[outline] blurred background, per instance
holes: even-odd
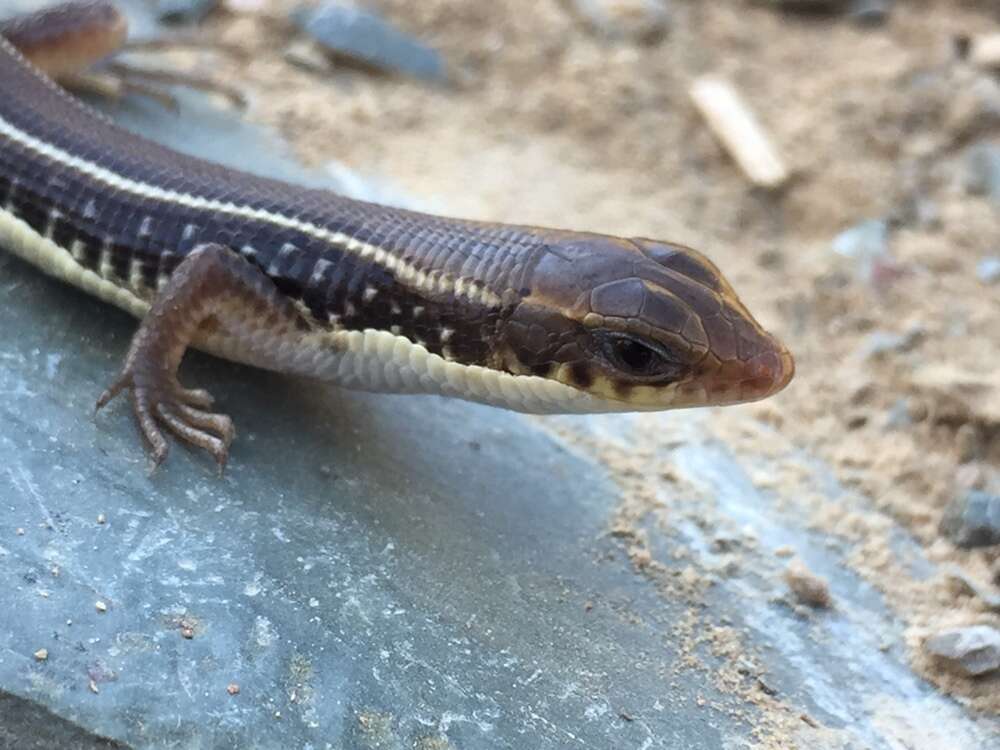
[[[601,467],[616,489],[603,520],[616,556],[666,596],[704,604],[703,592],[740,580],[731,591],[814,627],[818,617],[841,618],[841,628],[823,631],[818,647],[851,650],[852,633],[869,630],[851,598],[863,587],[884,602],[888,626],[860,650],[895,649],[909,669],[977,721],[1000,714],[1000,8],[992,0],[419,0],[372,0],[307,6],[282,0],[163,0],[153,10],[168,27],[137,26],[142,33],[194,34],[207,45],[127,58],[134,64],[198,74],[239,90],[247,105],[233,115],[278,137],[311,173],[355,195],[453,215],[673,240],[698,248],[715,261],[762,324],[782,337],[797,359],[797,376],[787,390],[762,403],[694,415],[527,419]],[[711,651],[733,670],[733,689],[748,701],[772,695],[764,677],[745,687],[740,630],[723,624],[708,638]],[[724,444],[748,474],[747,490],[691,479],[692,467],[712,464],[714,454],[685,455],[684,444]],[[895,733],[896,747],[974,747],[926,728]],[[181,98],[179,110],[158,115],[176,120],[176,139],[199,128],[198,111]],[[254,149],[241,149],[227,159],[248,169],[261,169]],[[750,490],[769,499],[766,522],[751,511]],[[770,734],[776,747],[790,747],[799,724]],[[701,645],[692,620],[672,633]],[[883,713],[888,726],[918,705]],[[127,100],[107,105],[112,113],[139,106]]]

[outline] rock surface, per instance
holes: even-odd
[[[439,53],[420,41],[402,32],[374,13],[349,3],[327,2],[314,9],[304,9],[296,14],[296,19],[306,33],[330,52],[383,70],[403,73],[430,81],[443,82],[447,77],[444,62]]]

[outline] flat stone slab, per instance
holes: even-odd
[[[175,446],[167,464],[152,478],[124,401],[92,417],[94,400],[118,370],[136,321],[0,252],[0,747],[135,748],[539,748],[679,748],[702,750],[751,745],[759,709],[717,687],[710,651],[698,656],[705,669],[689,669],[675,630],[691,605],[660,594],[654,581],[636,573],[608,527],[621,491],[600,464],[532,418],[444,399],[353,394],[191,354],[182,369],[185,382],[212,390],[240,430],[225,477],[219,478],[207,458]],[[771,546],[806,540],[808,567],[829,579],[837,610],[822,618],[804,619],[773,599],[773,583],[754,569],[719,576],[705,598],[705,620],[731,625],[767,658],[766,689],[831,730],[829,742],[808,747],[930,748],[941,737],[965,747],[985,747],[998,726],[973,719],[910,673],[896,622],[875,591],[844,566],[845,551],[787,516],[773,497],[755,488],[747,472],[769,459],[739,458],[705,434],[706,413],[663,414],[664,455],[688,484],[705,488],[718,510]],[[251,152],[255,169],[289,179],[330,181],[298,170],[272,138],[193,97],[185,97],[181,120],[141,101],[113,110],[122,122],[168,144],[237,165]],[[709,568],[715,557],[704,531],[679,520],[673,529],[650,528],[656,559],[670,561],[672,545],[683,543]],[[549,424],[628,448],[632,416],[557,419]],[[816,488],[839,498],[842,492],[823,465],[807,456],[793,456],[812,474]],[[901,534],[900,549],[927,576],[934,570]]]

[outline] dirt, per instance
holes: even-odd
[[[791,462],[754,480],[809,520],[812,528],[849,544],[848,563],[882,593],[905,626],[913,667],[932,683],[981,712],[1000,713],[1000,675],[972,681],[942,674],[922,656],[921,641],[935,629],[978,622],[1000,626],[998,615],[939,575],[921,581],[889,551],[893,528],[909,531],[932,563],[950,563],[991,592],[1000,580],[1000,551],[956,549],[937,529],[946,504],[968,488],[1000,489],[1000,289],[976,278],[978,260],[1000,253],[1000,211],[985,198],[970,196],[963,185],[968,147],[1000,131],[999,79],[959,59],[956,40],[997,27],[994,3],[944,0],[896,2],[886,25],[862,28],[842,16],[802,17],[756,2],[674,2],[670,32],[653,42],[610,38],[595,33],[559,0],[379,0],[370,3],[394,23],[444,53],[454,84],[445,88],[337,65],[324,75],[291,66],[281,55],[296,34],[284,20],[291,3],[263,2],[254,13],[245,10],[218,14],[207,22],[209,34],[244,49],[245,58],[214,55],[201,67],[244,87],[250,99],[248,117],[273,127],[290,141],[304,162],[318,166],[334,160],[386,180],[430,206],[463,216],[671,239],[700,248],[715,260],[762,323],[781,337],[797,357],[797,376],[788,390],[761,404],[719,410],[707,421],[712,433],[740,455],[776,457],[798,447],[825,460],[862,505],[837,503],[810,485],[810,475]],[[667,503],[656,489],[676,476],[649,476],[649,463],[663,437],[651,415],[634,422],[641,439],[625,447],[559,430],[606,462],[622,488],[622,503],[608,525],[637,568],[698,601],[706,575],[694,562],[683,575],[657,558],[643,519],[663,512]],[[690,104],[687,87],[703,72],[728,77],[754,109],[794,175],[785,189],[771,193],[753,188],[719,146]],[[836,234],[871,217],[890,221],[889,257],[867,278],[855,262],[830,250]],[[771,709],[770,735],[823,731],[758,690],[749,698]],[[871,354],[872,336],[899,335],[899,344]],[[743,546],[737,545],[730,564],[740,566]]]

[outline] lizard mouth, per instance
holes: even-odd
[[[702,388],[706,399],[710,404],[721,405],[757,401],[771,396],[785,388],[793,378],[795,373],[794,358],[786,348],[770,336],[768,345],[746,361],[741,360],[729,361],[718,364],[712,372],[703,373],[696,384]]]

